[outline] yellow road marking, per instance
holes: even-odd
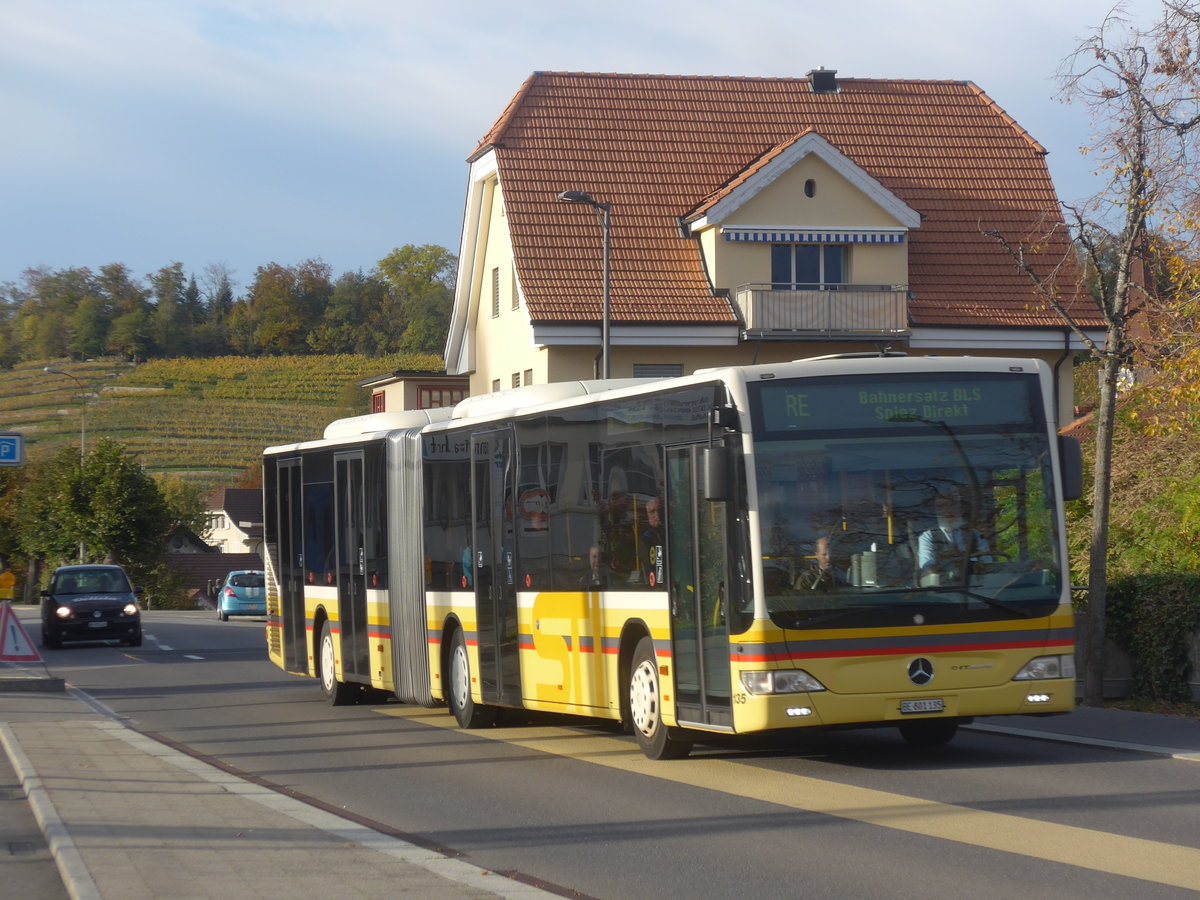
[[[550,726],[477,730],[470,734],[532,750],[580,760],[615,769],[779,805],[922,835],[1186,889],[1200,889],[1200,849],[980,810],[749,766],[725,759],[702,759],[665,763],[648,760],[627,740]],[[443,711],[404,707],[377,710],[383,714],[442,728],[457,728],[454,718]]]

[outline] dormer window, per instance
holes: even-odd
[[[771,255],[771,280],[775,290],[810,290],[837,289],[830,286],[845,284],[847,271],[847,247],[843,244],[773,244]]]

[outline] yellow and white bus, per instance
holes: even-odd
[[[735,734],[821,726],[894,725],[914,744],[943,743],[974,716],[1065,713],[1074,707],[1074,640],[1062,503],[1081,491],[1079,447],[1055,434],[1051,372],[1037,359],[900,357],[888,353],[714,369],[674,379],[558,383],[469,398],[449,409],[376,414],[333,422],[321,440],[269,448],[263,456],[270,658],[289,672],[316,676],[333,704],[386,693],[422,706],[447,705],[464,729],[491,725],[503,709],[551,711],[622,721],[649,758],[683,757],[705,733]]]

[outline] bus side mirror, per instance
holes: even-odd
[[[711,446],[703,449],[703,462],[704,494],[705,500],[712,502],[728,500],[728,455],[727,448],[723,446]]]
[[[1073,437],[1061,435],[1058,438],[1063,497],[1067,501],[1079,499],[1083,494],[1083,484],[1082,455],[1079,441]]]

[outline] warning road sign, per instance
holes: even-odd
[[[28,635],[9,602],[4,600],[0,605],[0,662],[41,662],[42,658],[30,640]]]

